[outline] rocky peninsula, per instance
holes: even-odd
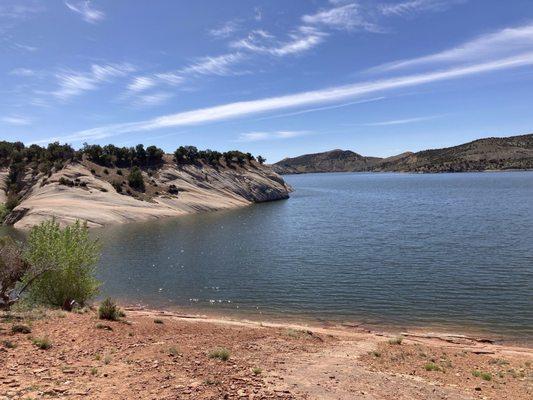
[[[49,165],[45,155],[35,161],[27,150],[21,161],[4,159],[4,168],[0,173],[0,204],[6,203],[4,224],[20,228],[28,228],[53,217],[64,226],[78,219],[86,221],[90,227],[99,227],[111,224],[150,220],[198,212],[220,210],[245,206],[255,203],[289,198],[291,189],[280,176],[254,157],[240,152],[219,153],[215,152],[202,153],[193,148],[183,148],[180,161],[175,160],[176,155],[164,154],[160,149],[151,162],[145,154],[145,161],[139,161],[134,148],[123,150],[128,154],[133,151],[132,159],[126,162],[116,157],[122,157],[121,149],[109,151],[109,158],[104,157],[100,150],[88,146],[84,151],[76,152],[70,148],[61,150],[63,154]],[[16,154],[12,157],[22,157]]]

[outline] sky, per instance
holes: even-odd
[[[80,147],[84,142],[125,146],[155,144],[169,152],[183,144],[222,151],[237,149],[265,156],[270,163],[286,157],[340,148],[353,150],[361,154],[386,157],[403,152],[450,146],[487,136],[508,136],[533,132],[533,1],[529,0],[267,0],[132,1],[128,0],[0,0],[0,139],[45,145],[54,140]]]

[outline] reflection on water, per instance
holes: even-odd
[[[285,177],[296,190],[290,200],[262,204],[231,211],[209,213],[147,223],[137,223],[97,230],[104,246],[99,275],[104,281],[103,292],[125,301],[157,307],[189,307],[218,311],[336,319],[399,325],[438,325],[461,326],[527,339],[533,336],[532,284],[533,280],[533,173],[529,172],[420,175],[412,174],[316,174]]]

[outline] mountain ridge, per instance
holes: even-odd
[[[533,134],[522,135],[506,137],[488,137],[450,147],[424,150],[417,152],[406,152],[386,158],[364,156],[353,151],[337,149],[319,153],[306,154],[297,157],[287,158],[271,165],[278,174],[290,174],[332,172],[418,172],[422,173],[441,172],[458,172],[513,169],[533,169]]]

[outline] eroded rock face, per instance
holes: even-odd
[[[6,171],[0,171],[0,204],[4,203],[7,199],[6,192],[7,187],[6,186],[6,181],[8,174]]]
[[[257,202],[272,201],[288,198],[291,189],[282,178],[267,167],[256,164],[234,167],[195,166],[191,165],[179,166],[169,162],[150,176],[143,173],[152,195],[144,196],[144,200],[134,197],[127,185],[122,193],[118,193],[107,175],[95,175],[86,164],[72,163],[48,177],[42,176],[28,189],[21,202],[13,211],[9,221],[17,228],[27,228],[53,217],[63,225],[71,223],[78,219],[83,220],[93,227],[136,221],[143,221],[197,212],[218,210],[245,206]]]

